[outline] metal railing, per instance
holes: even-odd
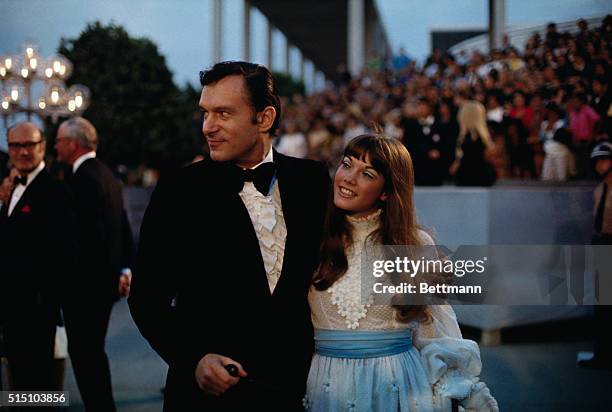
[[[520,51],[524,50],[525,45],[527,41],[533,34],[538,33],[544,39],[548,23],[539,25],[517,25],[507,26],[504,33],[508,35],[509,43]],[[455,55],[463,51],[469,56],[472,52],[477,51],[485,54],[489,52],[489,39],[488,34],[483,34],[460,42],[450,48],[449,52]],[[576,24],[578,19],[559,23],[555,21],[558,33],[568,32],[573,34],[578,32],[578,28]],[[588,24],[590,30],[600,27],[605,15],[583,18]]]

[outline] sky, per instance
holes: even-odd
[[[17,53],[26,41],[38,44],[41,55],[48,57],[55,54],[61,37],[76,38],[88,23],[98,20],[105,24],[112,22],[124,26],[133,37],[146,37],[154,41],[164,55],[177,83],[181,85],[187,82],[198,85],[198,72],[213,62],[212,39],[212,0],[206,0],[30,0],[0,0],[0,55]],[[403,45],[410,55],[420,60],[425,59],[430,50],[430,33],[431,28],[486,27],[488,0],[375,0],[380,11],[393,51]],[[612,3],[608,0],[506,0],[506,23],[510,25],[528,23],[541,24],[550,21],[569,21],[582,17],[612,13]],[[223,0],[223,59],[242,59],[242,22],[243,0]],[[255,8],[252,12],[252,61],[265,64],[265,19]],[[273,70],[284,70],[285,37],[276,30],[273,35]],[[291,73],[297,76],[299,69],[297,62],[298,51],[292,50]],[[306,70],[307,86],[312,87],[313,67],[307,63]],[[2,132],[0,136],[0,148],[4,145]],[[324,82],[319,75],[317,84]]]

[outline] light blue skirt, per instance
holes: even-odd
[[[411,330],[383,331],[364,331],[330,330],[316,329],[315,334],[315,354],[313,358],[307,384],[307,393],[304,399],[304,406],[307,411],[336,412],[359,412],[363,411],[384,412],[432,411],[434,407],[431,387],[421,362],[418,350],[412,346]]]

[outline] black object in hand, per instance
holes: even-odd
[[[265,389],[269,391],[281,391],[280,387],[258,380],[256,380],[250,377],[241,378],[241,382],[245,382],[251,384],[256,384]],[[223,366],[229,374],[233,377],[239,377],[239,371],[237,365],[233,364],[227,364]]]
[[[238,367],[234,364],[227,364],[223,366],[225,367],[225,368],[230,375],[234,377],[238,377],[239,375]]]

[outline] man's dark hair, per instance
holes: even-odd
[[[276,112],[276,116],[272,125],[268,131],[272,137],[274,135],[279,126],[281,114],[281,107],[276,82],[271,72],[264,66],[252,63],[241,61],[226,61],[217,63],[211,68],[205,71],[200,71],[200,82],[203,87],[214,83],[228,76],[237,75],[244,77],[246,89],[248,93],[247,99],[254,111],[253,116],[253,121],[256,122],[256,113],[263,111],[267,106],[272,106]]]

